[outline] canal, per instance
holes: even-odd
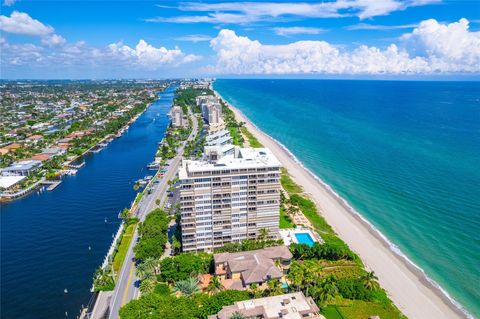
[[[74,176],[66,176],[61,184],[53,191],[32,194],[20,200],[0,205],[1,244],[1,318],[76,318],[82,304],[88,304],[93,274],[97,266],[102,262],[120,222],[116,216],[124,207],[129,207],[136,194],[133,188],[135,180],[154,173],[146,169],[147,164],[153,160],[157,145],[162,138],[169,122],[167,115],[170,109],[174,95],[174,87],[159,93],[160,98],[147,109],[122,137],[114,140],[102,152],[86,157],[86,165]]]

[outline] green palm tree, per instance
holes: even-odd
[[[154,291],[156,284],[155,280],[149,279],[142,281],[139,288],[140,288],[140,292],[144,295],[146,295],[151,293]]]
[[[283,191],[281,191],[280,194],[280,201],[282,205],[284,205],[286,201],[286,197]]]
[[[152,257],[147,257],[143,263],[145,268],[152,272],[156,275],[158,273],[159,265],[159,259],[156,259]]]
[[[304,281],[304,275],[305,273],[304,269],[301,264],[295,261],[290,265],[289,273],[287,274],[287,278],[290,282],[296,289],[297,291],[301,291],[300,290]]]
[[[186,296],[190,296],[199,292],[200,292],[199,283],[199,282],[196,278],[192,277],[189,278],[185,280],[177,281],[174,288],[174,292],[176,293],[180,293]]]
[[[154,268],[148,263],[142,263],[137,266],[136,273],[140,280],[145,280],[150,279],[150,280],[155,278]]]
[[[256,293],[258,289],[258,285],[255,283],[251,283],[249,287],[252,294],[255,295],[255,293]]]
[[[318,288],[319,288],[318,294],[317,298],[321,304],[324,304],[334,299],[338,293],[338,288],[336,284],[336,278],[333,276],[329,276],[323,280]]]
[[[263,228],[259,230],[259,237],[262,241],[263,240],[267,239],[269,233],[268,229],[264,228]]]
[[[224,290],[224,287],[220,280],[221,279],[217,276],[214,276],[210,282],[207,288],[208,291],[212,293]]]
[[[253,296],[253,298],[261,298],[263,294],[263,291],[261,290],[259,290],[258,284],[254,283],[252,284],[250,284],[250,291]]]
[[[240,312],[238,311],[234,312],[230,317],[230,319],[247,319],[247,317]]]
[[[378,281],[377,283],[378,277],[374,274],[373,270],[372,272],[366,272],[362,277],[363,283],[366,289],[370,290],[374,290],[378,288],[379,286]]]
[[[278,279],[271,279],[267,281],[268,290],[268,294],[271,296],[279,295],[283,294],[283,290],[280,283]]]
[[[302,275],[298,279],[300,282],[299,286],[303,288],[306,296],[310,296],[310,288],[314,286],[318,279],[321,273],[321,268],[315,260],[306,260],[301,264],[299,264],[301,269]]]
[[[288,207],[287,212],[292,215],[293,215],[300,211],[300,208],[299,210],[298,206],[292,204]]]

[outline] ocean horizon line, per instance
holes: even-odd
[[[31,81],[138,81],[175,80],[196,79],[209,78],[209,79],[238,80],[299,80],[354,81],[376,81],[399,82],[480,82],[480,75],[476,74],[471,74],[460,76],[457,74],[450,76],[443,75],[441,76],[431,76],[429,75],[414,77],[407,76],[403,77],[394,76],[396,77],[368,76],[364,77],[358,76],[320,76],[317,75],[305,76],[305,74],[290,74],[246,75],[236,75],[207,74],[199,76],[199,75],[189,77],[157,77],[153,78],[149,77],[122,77],[116,78],[112,77],[86,78],[81,77],[77,78],[0,78],[0,83],[4,82]]]

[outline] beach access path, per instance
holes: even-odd
[[[465,314],[458,309],[441,291],[428,281],[421,271],[391,250],[387,241],[364,220],[353,212],[349,206],[345,203],[324,184],[318,180],[292,157],[280,144],[259,129],[235,107],[229,105],[238,121],[246,122],[246,127],[263,145],[271,150],[287,170],[295,182],[302,186],[304,190],[314,201],[322,214],[335,231],[360,257],[368,270],[375,272],[381,285],[387,292],[389,296],[400,310],[410,319],[441,319],[466,318]]]

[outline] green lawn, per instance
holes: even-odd
[[[256,148],[260,148],[264,147],[253,134],[248,131],[245,127],[242,127],[240,131],[244,134],[248,141],[250,145],[250,147]]]
[[[338,310],[336,306],[328,305],[330,306],[327,306],[321,310],[321,314],[325,316],[328,319],[345,319],[342,315]]]
[[[142,198],[144,194],[145,189],[141,191],[136,197],[134,203],[137,204],[139,203]]]
[[[137,224],[135,223],[127,226],[125,231],[121,238],[122,238],[117,252],[115,254],[113,262],[113,268],[116,274],[118,274],[124,260],[130,244]]]
[[[237,127],[228,127],[229,132],[232,137],[232,144],[238,146],[243,147],[243,141],[240,132]]]
[[[302,188],[292,180],[287,171],[285,168],[282,168],[281,177],[281,184],[284,189],[290,194],[295,194],[300,193],[302,192]]]
[[[282,206],[280,209],[280,227],[281,229],[286,228],[293,228],[294,226],[294,225],[290,218],[286,215],[285,210]]]
[[[378,302],[369,302],[357,300],[353,300],[350,305],[342,306],[338,306],[337,308],[341,314],[345,319],[367,319],[372,316],[376,315],[383,319],[391,319],[406,318],[396,309],[392,305],[388,303]],[[329,317],[326,318],[330,319]]]

